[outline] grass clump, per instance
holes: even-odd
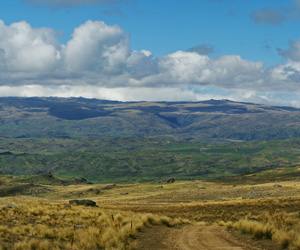
[[[104,249],[109,250],[128,250],[133,248],[133,240],[137,231],[147,226],[163,224],[168,226],[183,223],[181,219],[174,220],[166,216],[149,213],[136,213],[129,211],[119,211],[107,209],[75,206],[70,207],[60,203],[42,202],[38,201],[22,200],[21,202],[20,209],[14,209],[0,208],[0,216],[2,223],[0,226],[0,249],[29,250],[69,249],[76,250]]]
[[[300,231],[300,220],[296,213],[291,213],[281,212],[279,213],[275,212],[275,214],[265,213],[259,216],[255,216],[252,218],[247,218],[241,219],[236,222],[227,222],[226,226],[229,229],[234,229],[238,230],[243,233],[252,235],[256,239],[263,239],[263,238],[272,240],[278,243],[282,249],[289,249],[293,250],[296,249],[300,249],[300,239],[299,235]]]

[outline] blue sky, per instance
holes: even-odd
[[[0,96],[78,96],[125,101],[199,101],[209,99],[223,99],[300,107],[300,0],[188,0],[184,1],[156,0],[12,0],[0,2]]]

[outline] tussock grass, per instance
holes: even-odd
[[[273,214],[266,212],[258,216],[257,215],[253,216],[251,214],[247,217],[236,222],[229,222],[225,223],[227,228],[239,230],[243,233],[252,235],[256,239],[271,239],[279,244],[282,249],[300,249],[300,221],[299,214],[295,213],[279,212],[274,212]]]
[[[244,220],[240,220],[233,225],[231,225],[229,226],[238,229],[243,233],[245,233],[253,235],[254,238],[259,239],[265,238],[270,239],[272,239],[273,231],[275,230],[271,224],[269,223],[265,224],[257,221],[253,221],[245,219]]]
[[[0,208],[0,218],[1,222],[0,229],[0,249],[29,250],[69,249],[76,250],[117,249],[124,250],[133,248],[133,239],[135,238],[136,232],[148,226],[161,224],[171,226],[188,222],[187,220],[175,219],[161,215],[149,213],[137,213],[129,211],[121,211],[87,207],[77,206],[68,207],[63,203],[46,202],[14,199],[15,203],[21,208],[10,208],[4,207]]]
[[[281,183],[284,187],[275,189],[273,183],[267,184],[245,185],[233,186],[195,181],[191,182],[176,182],[170,185],[164,184],[164,188],[156,189],[157,183],[118,184],[113,189],[105,190],[100,198],[95,197],[99,208],[75,206],[69,206],[66,201],[56,201],[67,192],[76,192],[84,187],[77,186],[61,187],[52,187],[55,191],[52,200],[30,197],[3,198],[4,201],[18,205],[20,209],[14,208],[0,207],[0,249],[66,249],[70,250],[89,249],[132,249],[139,230],[154,225],[165,225],[169,227],[186,223],[191,223],[201,226],[209,225],[214,223],[252,235],[256,239],[271,239],[279,244],[284,249],[300,249],[300,238],[298,237],[300,228],[299,215],[300,200],[299,196],[300,186],[299,182]],[[253,192],[259,193],[269,191],[269,197],[257,199],[243,199],[242,195]],[[96,185],[92,187],[102,188]],[[287,196],[290,192],[293,196]]]

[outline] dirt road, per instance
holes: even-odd
[[[220,249],[241,250],[245,250],[242,246],[232,242],[225,238],[223,228],[216,226],[202,227],[192,226],[188,226],[190,227],[185,227],[173,234],[171,237],[166,239],[166,243],[168,246],[172,246],[172,249],[181,250],[207,250]]]
[[[137,248],[139,250],[206,250],[220,250],[224,249],[231,250],[248,250],[259,249],[250,246],[244,242],[240,242],[236,240],[227,233],[225,227],[215,226],[194,226],[190,225],[178,229],[162,227],[158,227],[153,230],[148,231],[143,233],[145,235],[140,235],[142,240],[138,241]]]

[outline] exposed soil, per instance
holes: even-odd
[[[224,227],[216,226],[196,226],[190,225],[179,228],[170,228],[163,226],[156,226],[150,229],[145,230],[137,235],[137,250],[209,250],[221,249],[240,250],[272,250],[277,249],[270,240],[266,243],[265,241],[255,241],[246,236],[245,237],[241,237],[233,233],[229,233]]]

